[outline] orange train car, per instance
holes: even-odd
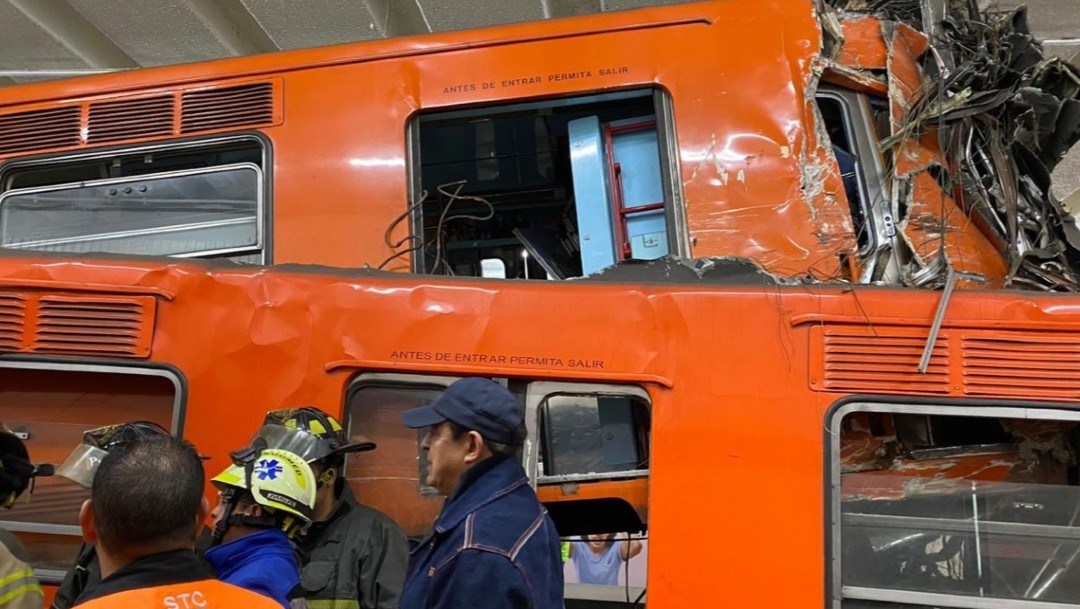
[[[544,231],[552,240],[588,244],[611,240],[638,216],[596,230],[582,212],[595,176],[577,164],[570,148],[612,144],[650,148],[643,159],[622,159],[618,149],[602,161],[611,178],[599,204],[614,205],[614,190],[627,189],[624,213],[652,203],[659,229],[642,231],[639,257],[650,248],[684,257],[735,256],[755,260],[769,272],[788,277],[859,277],[902,223],[880,204],[891,188],[879,142],[893,131],[884,67],[914,62],[903,42],[922,33],[889,35],[873,17],[844,20],[843,44],[826,53],[827,38],[813,1],[687,4],[470,31],[288,52],[4,88],[0,93],[0,208],[5,209],[2,247],[78,253],[92,251],[227,258],[258,263],[307,263],[478,276],[483,259],[503,259],[508,277],[525,277],[525,268],[504,250],[521,249],[513,228]],[[918,192],[904,236],[929,264],[936,255],[937,228],[920,219],[931,209],[947,220],[946,253],[958,269],[1000,286],[1007,272],[998,250],[913,161],[909,163],[911,186]],[[157,195],[189,206],[154,219],[140,218],[133,210]],[[89,197],[105,207],[67,213],[36,201],[34,197],[55,201]],[[858,184],[845,185],[838,154],[857,159]],[[598,266],[583,257],[563,265],[561,276],[585,274]],[[599,145],[573,132],[590,116],[599,127]],[[499,210],[483,223],[488,207],[453,195],[479,196]],[[205,192],[214,192],[228,204],[198,207]],[[908,147],[898,159],[934,152]]]
[[[1027,607],[1074,602],[1077,549],[1075,401],[1080,397],[1080,372],[1070,360],[1080,344],[1076,297],[1003,290],[1004,286],[1068,287],[1072,271],[1055,261],[1032,269],[1011,245],[1032,217],[1001,237],[986,201],[941,176],[956,166],[935,123],[912,132],[931,35],[884,16],[845,12],[809,0],[709,2],[251,57],[0,89],[0,418],[24,434],[36,459],[59,462],[87,427],[137,418],[157,420],[220,461],[252,431],[266,410],[286,405],[318,404],[381,445],[346,466],[360,499],[388,513],[412,536],[424,535],[441,501],[424,485],[418,438],[397,422],[400,410],[430,401],[455,377],[477,374],[498,378],[520,397],[532,433],[524,463],[564,536],[621,533],[643,540],[647,554],[627,562],[618,587],[583,584],[568,562],[568,606],[647,603],[660,608],[719,604],[808,607]],[[57,583],[79,543],[75,514],[84,495],[61,480],[48,480],[0,524],[24,537],[43,582]]]
[[[1080,343],[1080,310],[1069,296],[974,290],[955,293],[936,333],[931,329],[942,299],[935,292],[879,288],[719,285],[708,279],[625,282],[499,282],[303,267],[243,268],[212,263],[17,256],[0,258],[0,284],[4,285],[5,350],[26,339],[33,351],[0,359],[4,416],[29,434],[34,450],[103,417],[150,416],[170,424],[218,462],[259,424],[267,406],[316,403],[340,414],[350,431],[377,436],[380,448],[350,460],[345,471],[361,500],[393,516],[413,536],[425,534],[442,500],[424,488],[418,435],[400,424],[401,410],[431,401],[453,378],[479,374],[499,379],[521,398],[531,434],[522,459],[563,534],[626,531],[648,541],[648,576],[615,588],[567,583],[568,606],[605,601],[615,607],[644,594],[650,607],[715,606],[1067,606],[1075,601],[1076,464],[1073,458],[1080,384],[1072,354]],[[9,514],[7,525],[24,534],[44,575],[63,566],[79,539],[72,518],[83,495],[63,480],[51,480]],[[51,356],[50,348],[77,339],[81,356]],[[928,373],[917,372],[919,353],[929,345]]]

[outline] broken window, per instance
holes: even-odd
[[[34,462],[60,465],[81,442],[84,431],[101,426],[139,420],[150,420],[175,433],[181,422],[180,381],[164,370],[73,364],[54,365],[28,362],[0,362],[0,421],[23,438]],[[23,541],[30,554],[29,558],[44,583],[58,583],[75,559],[82,541],[78,518],[81,505],[89,496],[89,491],[62,476],[37,478],[33,494],[21,496],[11,510],[0,511],[0,528],[11,531]]]
[[[541,406],[541,451],[542,459],[539,471],[542,476],[597,476],[617,472],[642,472],[648,469],[647,445],[648,441],[648,406],[646,401],[636,396],[586,394],[557,394],[546,397]]]
[[[259,138],[245,137],[204,144],[168,145],[22,162],[9,167],[0,177],[0,246],[7,248],[74,253],[94,252],[185,257],[222,257],[241,262],[258,263],[264,262],[264,220],[267,188],[265,146]]]
[[[555,100],[426,113],[410,126],[415,145],[414,233],[418,235],[414,260],[419,273],[534,279],[562,279],[587,275],[625,259],[653,259],[675,252],[676,198],[669,168],[668,145],[671,135],[667,96],[659,91],[641,90]]]
[[[919,607],[1022,607],[1034,601],[1080,607],[1080,488],[1076,484],[1077,413],[1011,408],[935,407],[848,403],[833,418],[833,512],[840,528],[833,530],[833,607],[840,609]]]
[[[650,403],[647,391],[635,386],[496,379],[523,402],[528,439],[521,454],[523,465],[562,538],[566,557],[564,569],[567,599],[602,602],[619,600],[628,593],[634,598],[643,595],[646,575]],[[347,432],[354,441],[360,435],[378,439],[378,449],[348,456],[344,475],[360,501],[391,516],[411,539],[429,535],[444,499],[424,483],[427,472],[426,456],[420,447],[424,432],[406,428],[400,420],[403,410],[430,405],[459,377],[364,373],[353,382],[347,395],[345,417]],[[600,562],[606,565],[604,573],[594,569]],[[596,584],[605,584],[611,588],[597,589]],[[618,573],[608,568],[616,564]]]
[[[822,87],[818,93],[816,99],[843,182],[845,195],[850,207],[853,223],[861,254],[870,252],[887,237],[886,231],[891,230],[892,219],[888,217],[884,205],[882,181],[882,162],[876,147],[878,139],[874,125],[874,115],[865,96],[834,87]]]

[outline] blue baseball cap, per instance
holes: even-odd
[[[432,405],[408,410],[402,413],[402,420],[407,427],[416,429],[433,426],[446,421],[452,422],[468,430],[477,431],[487,440],[504,444],[513,444],[520,441],[514,433],[523,423],[522,408],[512,394],[499,384],[485,378],[465,378],[452,383]]]

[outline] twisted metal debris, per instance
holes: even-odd
[[[1004,256],[1009,267],[1005,286],[1054,291],[1080,291],[1080,232],[1075,219],[1052,194],[1050,174],[1064,155],[1080,138],[1080,70],[1064,61],[1047,56],[1028,28],[1026,9],[982,12],[973,0],[826,0],[843,18],[868,11],[883,20],[884,37],[890,45],[890,57],[899,52],[895,46],[911,28],[926,35],[928,46],[918,57],[923,75],[913,95],[901,96],[890,81],[892,134],[880,142],[894,182],[892,208],[904,222],[912,198],[911,178],[917,172],[928,171],[940,185],[942,194],[953,196]],[[940,285],[949,264],[943,247],[936,257],[917,256],[908,242],[910,263],[900,274],[907,285]],[[909,146],[928,137],[935,140],[944,162],[914,162]]]

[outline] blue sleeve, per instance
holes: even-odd
[[[221,578],[226,582],[273,599],[286,608],[290,607],[289,594],[300,582],[297,567],[287,561],[274,558],[258,561],[232,574],[227,578]]]
[[[464,551],[438,573],[431,589],[432,609],[460,609],[465,606],[471,609],[514,609],[531,607],[532,603],[526,582],[520,571],[503,555],[480,550],[471,549]]]

